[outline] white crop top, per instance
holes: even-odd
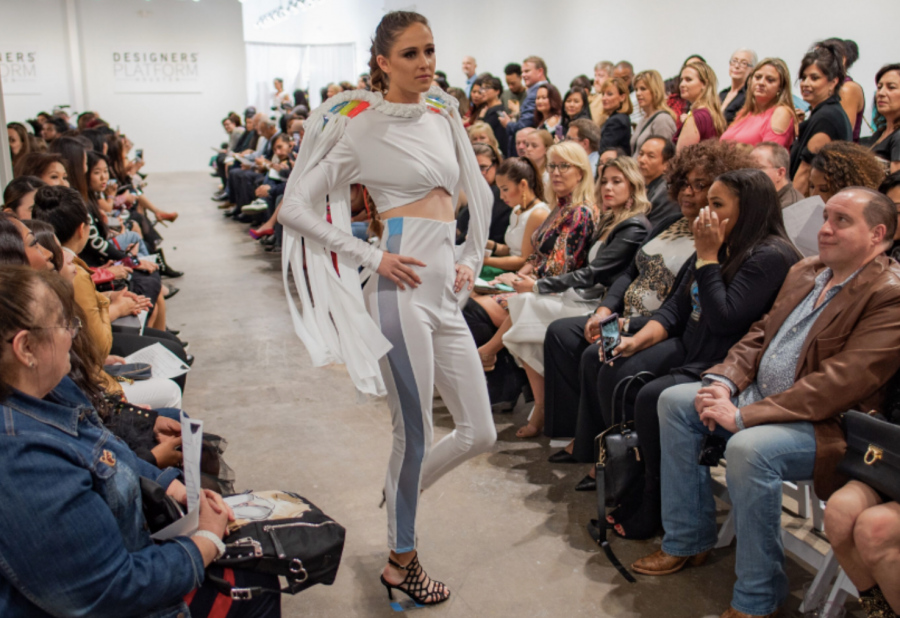
[[[527,221],[535,211],[540,210],[549,214],[550,210],[549,206],[542,202],[538,202],[523,213],[521,211],[521,206],[516,206],[513,210],[510,217],[510,222],[504,237],[505,243],[509,248],[511,256],[522,257],[522,248]]]
[[[317,165],[305,175],[296,192],[285,196],[280,216],[282,223],[296,229],[334,251],[348,254],[358,262],[375,270],[380,262],[381,251],[372,245],[351,236],[320,219],[300,220],[311,214],[301,206],[322,201],[334,187],[359,183],[366,186],[380,214],[425,198],[434,188],[444,188],[452,197],[456,192],[460,174],[451,127],[439,113],[426,112],[412,118],[389,115],[376,109],[367,109],[351,120],[339,141]]]

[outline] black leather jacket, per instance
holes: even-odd
[[[612,282],[630,266],[638,249],[650,232],[651,224],[645,215],[640,215],[624,220],[612,229],[604,245],[589,264],[577,270],[561,275],[543,278],[537,281],[537,291],[542,294],[561,293],[568,289],[572,289],[585,300],[599,300]]]

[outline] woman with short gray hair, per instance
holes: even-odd
[[[729,62],[729,76],[731,80],[731,86],[719,92],[723,114],[728,124],[732,122],[737,114],[744,106],[746,98],[746,83],[751,71],[756,65],[758,61],[756,52],[748,48],[740,48],[733,53]]]

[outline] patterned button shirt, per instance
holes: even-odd
[[[816,307],[816,302],[834,273],[828,267],[816,277],[814,288],[802,302],[792,311],[768,346],[759,364],[756,380],[742,392],[738,396],[734,403],[739,408],[752,404],[770,396],[784,392],[794,383],[797,365],[806,339],[817,318],[830,302],[862,269],[857,270],[844,281],[831,288],[825,295],[821,303]],[[717,381],[725,383],[734,395],[737,388],[727,377],[709,374],[703,382]],[[736,423],[739,429],[745,429],[739,410],[736,415]]]

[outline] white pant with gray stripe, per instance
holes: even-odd
[[[385,489],[389,523],[389,548],[399,553],[411,551],[416,547],[416,514],[421,490],[430,486],[443,475],[466,460],[490,449],[496,438],[484,373],[472,336],[460,312],[453,286],[455,278],[454,248],[455,222],[443,222],[421,218],[387,218],[380,248],[395,254],[414,257],[426,264],[425,268],[415,267],[422,281],[418,288],[401,290],[391,281],[374,274],[365,286],[364,294],[369,312],[394,347],[380,362],[392,418],[394,436]],[[433,445],[432,402],[435,385],[455,422],[455,430]]]

